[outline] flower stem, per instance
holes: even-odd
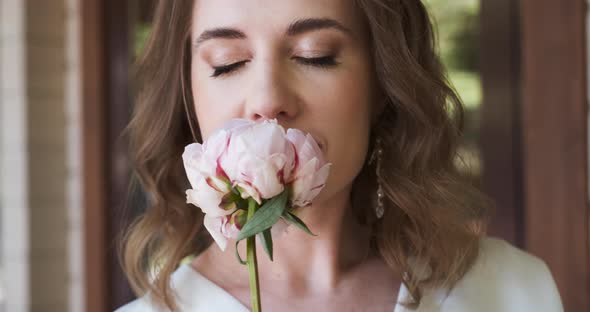
[[[261,312],[261,307],[259,291],[259,284],[257,263],[256,250],[256,246],[255,235],[247,238],[247,266],[249,274],[249,283],[251,295],[251,304],[253,312]],[[252,217],[258,208],[258,205],[254,199],[250,198],[248,201],[248,209],[247,220],[249,221]]]

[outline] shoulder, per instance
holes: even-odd
[[[531,311],[548,312],[563,311],[563,309],[558,291],[552,276],[547,266],[542,260],[519,249],[500,239],[484,238],[480,244],[480,253],[477,260],[469,271],[448,295],[442,301],[442,311],[472,311],[476,306],[479,311]]]
[[[183,264],[175,271],[171,277],[171,286],[177,306],[179,311],[188,312],[222,311],[243,312],[248,311],[239,301],[230,295],[224,290],[193,269],[189,264]],[[131,302],[115,311],[116,312],[168,312],[168,309],[159,305],[148,294],[138,299]]]
[[[186,297],[185,293],[194,293],[195,297],[201,295],[207,291],[205,283],[199,279],[199,275],[195,276],[191,273],[190,268],[186,265],[182,265],[172,274],[170,284],[180,311],[194,311],[194,307],[188,308],[191,306],[191,302],[185,302],[190,296]],[[148,293],[137,299],[115,310],[115,312],[166,312],[171,311],[157,302],[156,302],[148,291]]]

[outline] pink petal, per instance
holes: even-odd
[[[222,251],[225,251],[227,244],[227,238],[222,234],[223,218],[225,217],[213,217],[205,214],[204,219],[204,225],[216,243]]]
[[[329,164],[326,164],[322,167],[315,173],[313,185],[316,186],[325,184],[328,178],[332,164],[328,163]]]
[[[298,151],[300,148],[304,143],[306,139],[306,138],[305,134],[301,131],[300,130],[291,128],[287,130],[286,137],[296,148]]]
[[[308,161],[314,158],[316,158],[322,162],[323,162],[323,155],[319,147],[313,138],[308,134],[305,142],[300,148],[298,151],[299,157],[300,158],[302,162]]]
[[[208,186],[215,190],[215,191],[219,192],[223,194],[228,193],[230,190],[228,183],[220,179],[213,176],[211,176],[205,179]]]
[[[226,193],[219,192],[209,186],[203,178],[198,184],[196,189],[190,189],[186,191],[187,197],[187,202],[195,205],[199,207],[205,213],[214,216],[224,216],[232,213],[235,211],[235,207],[229,207],[232,209],[227,210],[220,207],[221,202]]]
[[[202,153],[201,148],[201,144],[194,143],[186,146],[184,151],[182,155],[183,163],[187,177],[192,187],[195,187],[202,176],[200,172],[200,164]]]
[[[225,222],[222,227],[222,234],[227,238],[235,239],[239,236],[240,230],[236,224],[226,219]],[[232,218],[229,216],[225,218]]]
[[[278,173],[279,169],[272,162],[265,162],[253,172],[254,174],[252,178],[252,184],[255,185],[260,194],[262,198],[268,199],[273,197],[281,193],[285,189],[279,178]],[[279,165],[285,166],[281,160]]]
[[[253,186],[246,182],[241,182],[237,183],[237,185],[240,189],[240,194],[242,198],[246,199],[251,197],[252,198],[260,205],[262,202],[259,192]]]

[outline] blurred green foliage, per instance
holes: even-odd
[[[447,68],[449,77],[465,104],[467,110],[475,110],[481,105],[481,84],[478,67],[479,59],[479,0],[423,0],[431,15],[437,33],[438,45],[437,49],[443,63]]]
[[[134,53],[135,57],[138,57],[141,53],[144,47],[148,37],[151,29],[151,25],[146,23],[139,23],[135,25],[135,30],[133,44]]]
[[[456,159],[458,168],[477,185],[480,181],[481,175],[481,160],[479,147],[480,135],[480,107],[482,100],[482,90],[479,69],[479,38],[480,34],[479,21],[479,0],[422,0],[430,12],[437,36],[437,51],[448,72],[449,79],[466,106],[465,127],[459,153]]]

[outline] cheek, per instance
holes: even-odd
[[[208,138],[211,132],[228,120],[232,118],[236,117],[236,113],[229,107],[228,103],[232,103],[231,94],[219,89],[215,84],[211,83],[210,78],[202,72],[198,73],[193,69],[191,78],[191,89],[193,97],[193,103],[197,119],[202,136],[205,141]]]
[[[326,193],[336,192],[348,186],[358,174],[362,168],[366,157],[370,128],[370,111],[371,99],[369,89],[370,82],[360,79],[345,79],[336,83],[331,90],[329,97],[324,97],[324,104],[321,108],[322,112],[317,114],[324,117],[320,121],[328,143],[327,158],[333,165],[328,181]]]

